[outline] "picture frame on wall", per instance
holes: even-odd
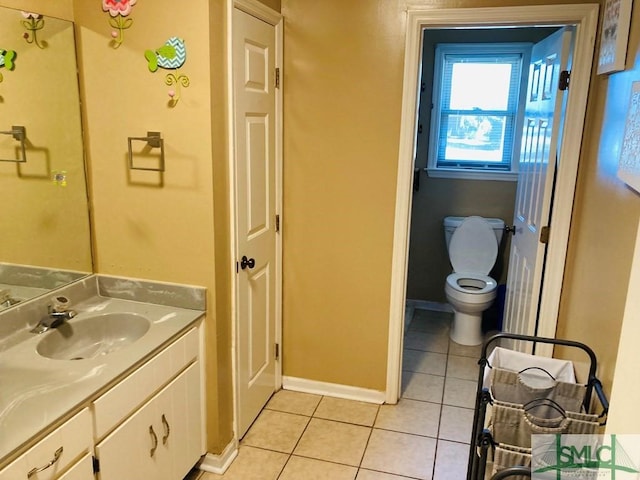
[[[600,74],[606,74],[620,71],[625,69],[626,55],[630,24],[632,7],[633,0],[606,0],[604,9],[597,73]]]
[[[631,93],[626,117],[624,134],[618,166],[617,176],[637,192],[640,193],[640,80],[632,83]]]

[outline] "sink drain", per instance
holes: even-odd
[[[74,357],[69,360],[84,360],[85,358],[86,357],[77,356],[79,357]]]

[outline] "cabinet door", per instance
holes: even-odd
[[[89,454],[84,457],[78,462],[69,470],[64,474],[56,480],[95,480],[94,471],[93,473],[92,455]]]
[[[202,423],[200,404],[200,386],[199,363],[195,362],[151,399],[96,446],[96,454],[100,461],[100,480],[116,480],[146,478],[157,480],[174,480],[183,478],[200,458]]]
[[[160,471],[157,464],[157,450],[159,443],[159,433],[153,425],[154,416],[153,399],[125,421],[100,443],[96,445],[96,455],[100,463],[99,479],[105,480],[142,479],[146,478],[159,480],[164,477],[158,475]]]
[[[28,472],[34,471],[28,480],[49,480],[58,479],[61,472],[67,470],[80,455],[92,452],[92,437],[91,416],[88,409],[84,409],[52,432],[0,472],[0,480],[8,480],[27,479]],[[85,478],[92,479],[93,475]]]
[[[172,382],[165,391],[162,401],[158,402],[157,421],[162,432],[161,445],[162,452],[170,461],[171,479],[183,479],[203,453],[201,444],[202,430],[201,400],[199,363],[197,361]]]

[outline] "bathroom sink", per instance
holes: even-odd
[[[150,324],[149,320],[141,315],[129,313],[105,313],[107,314],[94,315],[64,324],[46,333],[44,338],[37,345],[36,350],[39,355],[52,359],[67,360],[77,360],[90,359],[107,355],[131,344],[140,338],[149,330]]]

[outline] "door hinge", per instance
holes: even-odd
[[[93,473],[95,474],[100,472],[100,464],[99,459],[94,456],[92,456],[92,461]]]
[[[548,245],[550,233],[550,228],[549,226],[545,226],[541,228],[540,233],[540,242]]]
[[[280,88],[280,69],[281,68],[277,67],[275,69],[275,88]]]
[[[558,86],[559,90],[564,91],[568,89],[569,88],[570,78],[571,72],[567,70],[563,70],[560,74],[559,80],[559,84]]]
[[[275,359],[278,360],[279,360],[280,356],[280,348],[278,343],[275,343],[274,351],[275,353]]]
[[[277,234],[280,230],[280,216],[281,215],[277,214],[275,216],[275,231]]]

